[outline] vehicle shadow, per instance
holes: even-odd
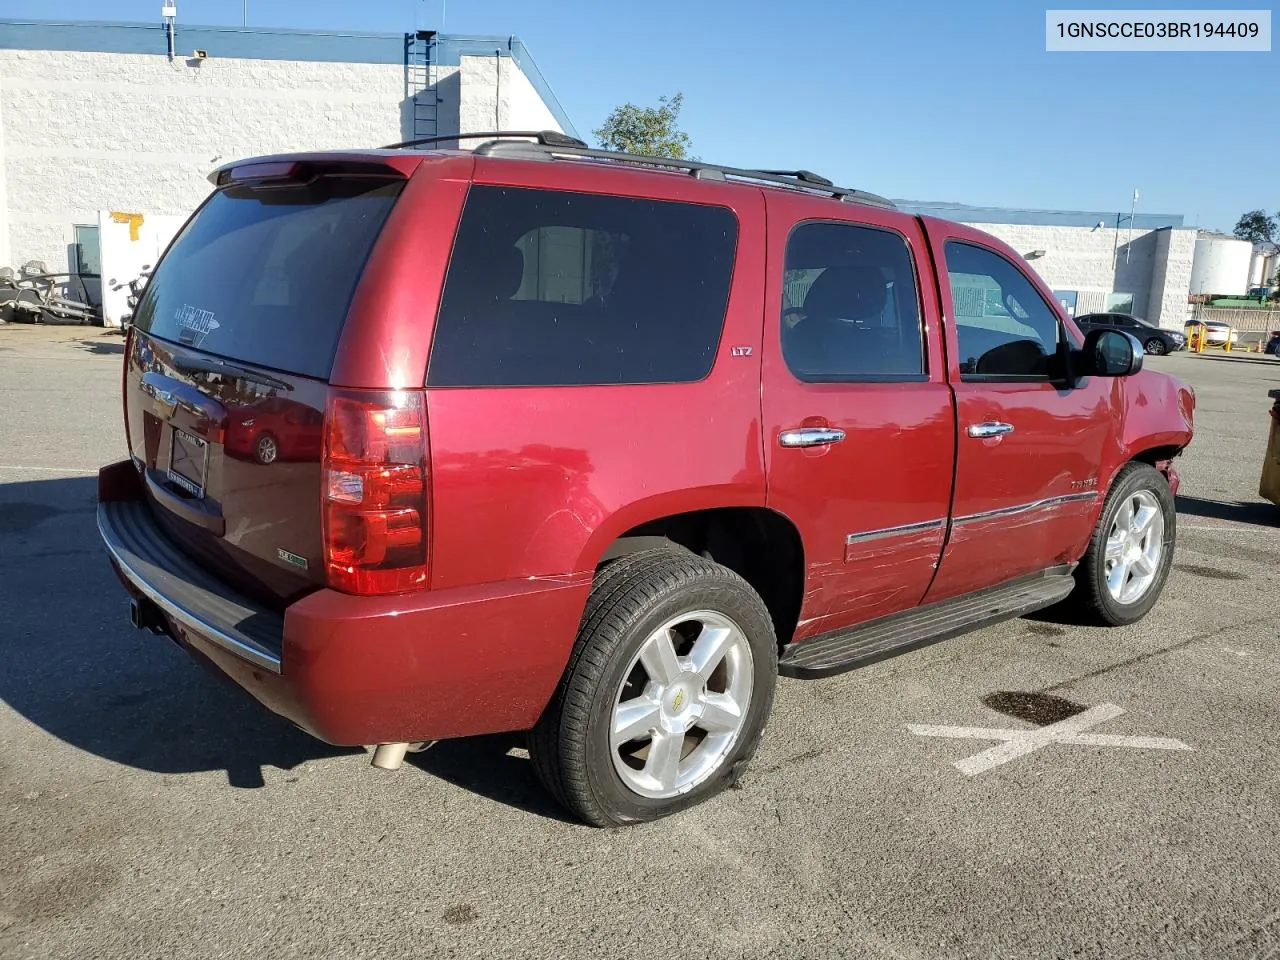
[[[79,347],[92,355],[122,355],[124,351],[123,339],[103,340],[79,340]]]
[[[1268,527],[1280,526],[1280,506],[1264,502],[1218,501],[1182,495],[1177,495],[1176,500],[1176,507],[1178,515],[1183,515],[1245,523]]]
[[[539,781],[525,750],[526,736],[521,732],[434,742],[421,752],[407,754],[407,763],[443,780],[500,803],[545,817],[571,823],[576,823],[553,800]]]
[[[369,755],[360,747],[334,747],[311,737],[198,665],[197,661],[168,640],[133,628],[129,622],[126,596],[100,543],[95,521],[96,476],[0,484],[0,581],[4,586],[5,629],[0,632],[0,701],[32,724],[72,746],[117,763],[164,775],[223,769],[232,788],[264,787],[264,767],[288,770],[313,760],[355,754],[349,762],[367,764]],[[410,758],[413,766],[458,786],[540,815],[559,816],[537,783],[529,761],[507,754],[520,738],[477,738],[439,744]]]

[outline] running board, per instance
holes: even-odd
[[[1074,590],[1073,563],[1052,568],[1041,573],[981,591],[915,608],[841,630],[823,634],[787,647],[779,661],[779,674],[795,678],[814,678],[828,676],[872,664],[899,654],[966,633],[982,627],[1048,607],[1066,598]]]

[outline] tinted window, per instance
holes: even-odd
[[[429,364],[428,383],[434,386],[515,386],[690,382],[710,373],[723,325],[736,246],[737,222],[731,210],[715,206],[520,188],[474,186],[469,193],[448,270]]]
[[[243,188],[219,191],[181,232],[147,284],[137,314],[137,327],[157,336],[223,356],[312,377],[327,378],[352,295],[373,244],[399,192],[400,182],[322,179],[309,186],[279,187],[252,192]]]
[[[1061,336],[1058,318],[1029,281],[1010,261],[992,251],[973,245],[951,241],[946,244],[946,261],[953,298],[961,374],[984,377],[1042,378],[1050,376],[1052,360],[1059,355]]]
[[[920,314],[912,258],[904,238],[892,231],[841,223],[816,222],[801,224],[792,231],[787,243],[781,325],[782,351],[788,367],[800,381],[824,381],[894,379],[924,375]]]

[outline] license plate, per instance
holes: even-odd
[[[204,498],[207,469],[207,441],[175,428],[173,432],[170,464],[167,472],[168,480],[197,498]]]

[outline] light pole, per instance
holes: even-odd
[[[1118,232],[1122,222],[1127,221],[1129,226],[1126,249],[1126,263],[1129,263],[1132,238],[1132,226],[1139,193],[1135,188],[1131,203],[1131,213],[1126,217],[1121,213],[1117,211],[1116,218],[1115,236],[1113,240],[1113,271],[1118,264],[1117,256],[1118,244]]]
[[[1113,272],[1118,265],[1118,236],[1119,230],[1123,221],[1132,219],[1132,215],[1126,217],[1117,211],[1116,217],[1115,232],[1113,238]]]
[[[1131,205],[1131,212],[1129,218],[1129,227],[1126,250],[1126,264],[1128,264],[1131,249],[1134,214],[1139,196],[1139,191],[1135,188],[1133,194]]]

